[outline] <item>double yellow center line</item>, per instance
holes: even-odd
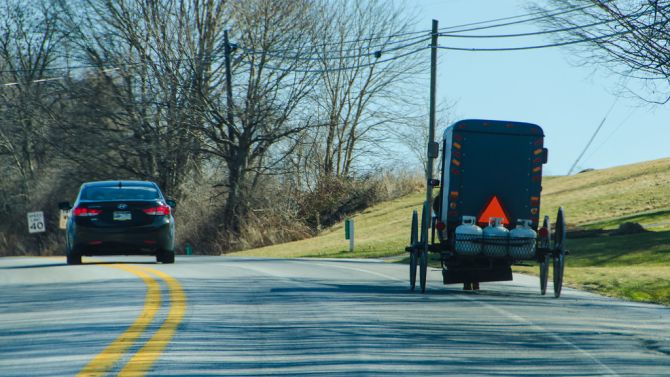
[[[168,287],[170,300],[170,307],[167,317],[160,327],[141,349],[133,354],[117,376],[141,376],[145,375],[171,340],[183,318],[186,307],[186,297],[181,286],[177,280],[163,272],[152,268],[124,265],[109,265],[111,267],[131,273],[142,279],[147,287],[143,310],[131,326],[111,343],[79,372],[78,377],[89,376],[104,376],[111,370],[137,341],[154,319],[161,306],[161,288],[155,277],[162,279]]]

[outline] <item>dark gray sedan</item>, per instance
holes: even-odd
[[[70,210],[66,230],[66,255],[68,264],[81,264],[81,256],[116,255],[155,255],[158,262],[167,263],[174,263],[175,255],[175,224],[172,214],[176,205],[174,200],[166,199],[156,183],[145,181],[100,181],[83,183],[73,207],[67,202],[60,203],[59,208]]]

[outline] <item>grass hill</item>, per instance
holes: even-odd
[[[615,296],[638,300],[670,304],[670,158],[581,173],[573,176],[544,178],[541,211],[554,219],[558,206],[564,207],[569,228],[590,229],[614,229],[624,222],[638,222],[651,232],[616,236],[601,232],[589,237],[569,240],[568,246],[571,251],[566,268],[566,284]],[[344,238],[343,222],[323,231],[319,237],[240,252],[235,255],[283,257],[375,257],[402,255],[408,242],[412,209],[419,209],[425,196],[422,191],[408,196],[380,204],[354,216],[356,248],[354,253],[348,252],[348,242]],[[521,267],[516,270],[535,274],[537,268]]]
[[[670,221],[670,159],[662,159],[601,170],[597,170],[566,177],[552,177],[543,182],[542,210],[551,216],[555,215],[557,207],[563,205],[569,224],[590,227],[614,227],[625,221],[635,221],[647,226]]]

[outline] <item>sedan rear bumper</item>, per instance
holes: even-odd
[[[154,224],[143,226],[128,228],[98,228],[77,226],[74,232],[73,243],[74,249],[77,254],[88,256],[101,255],[155,255],[162,250],[174,250],[174,237],[173,224],[168,222],[157,225]]]

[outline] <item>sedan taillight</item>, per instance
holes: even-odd
[[[170,206],[166,205],[158,205],[160,206],[143,209],[144,212],[149,215],[170,215],[171,211],[171,210]]]
[[[102,213],[102,209],[90,208],[81,207],[77,207],[73,209],[73,214],[74,216],[85,217],[89,217],[96,216]]]

